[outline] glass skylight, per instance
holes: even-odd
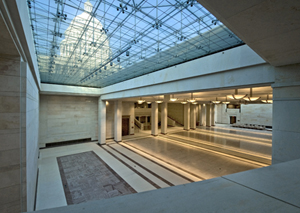
[[[44,83],[98,87],[103,87],[181,63],[242,44],[243,42],[196,1],[156,0],[147,1],[139,0],[120,1],[84,0],[27,0],[28,4],[37,56],[41,80]]]

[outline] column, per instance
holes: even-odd
[[[273,99],[272,122],[272,164],[274,164],[289,161],[300,158],[300,91],[300,65],[292,65],[290,66],[280,67],[276,68],[275,73],[275,82],[272,86],[273,90]]]
[[[105,144],[106,142],[106,101],[101,99],[101,97],[99,97],[98,102],[98,143],[101,144]]]
[[[168,111],[167,113],[168,102],[170,98],[170,95],[165,95],[164,97],[164,101],[161,105],[161,133],[163,134],[167,134],[167,128],[168,122],[167,117]]]
[[[122,101],[118,100],[116,102],[115,100],[114,113],[114,141],[119,142],[123,141],[122,140]]]
[[[188,103],[184,105],[184,130],[187,130],[187,132],[190,128],[190,103]]]
[[[153,136],[157,136],[158,134],[158,104],[156,102],[152,102],[151,107],[151,133]]]
[[[203,104],[201,108],[202,118],[202,126],[206,126],[206,104]]]
[[[215,126],[215,104],[212,104],[211,107],[211,126]]]
[[[191,124],[190,128],[194,130],[196,129],[196,113],[197,105],[193,104],[191,104],[190,108],[191,110],[191,115],[190,113],[191,118],[190,116],[191,123],[190,126]]]
[[[202,126],[203,125],[202,118],[202,110],[203,104],[199,104],[198,110],[198,114],[199,126]]]
[[[211,112],[210,114],[211,105],[210,104],[206,104],[206,126],[209,127],[211,126]]]

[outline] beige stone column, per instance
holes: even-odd
[[[198,114],[199,126],[202,126],[203,125],[202,118],[202,112],[203,104],[199,104],[198,110]]]
[[[158,134],[158,104],[156,102],[152,102],[151,107],[151,133],[153,136],[157,136]]]
[[[211,126],[211,114],[210,110],[211,108],[211,104],[206,104],[206,126],[209,127]]]
[[[106,101],[101,99],[101,97],[99,97],[98,102],[98,143],[102,145],[106,143]]]
[[[215,104],[211,104],[211,126],[215,126]]]
[[[168,122],[167,117],[168,111],[167,112],[168,103],[169,99],[170,101],[170,95],[165,95],[164,97],[164,101],[161,105],[161,133],[163,134],[167,134],[167,128]]]
[[[201,110],[202,118],[202,126],[206,126],[206,104],[202,104]]]
[[[197,105],[193,104],[192,103],[190,108],[191,110],[190,116],[192,117],[190,117],[191,123],[190,129],[196,129],[196,111]]]
[[[184,105],[184,130],[188,130],[186,131],[190,130],[190,103],[188,103]]]
[[[116,102],[115,100],[114,117],[114,141],[119,142],[123,141],[122,140],[122,101],[118,100]]]

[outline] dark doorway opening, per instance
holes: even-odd
[[[230,124],[232,124],[236,123],[236,116],[230,116]]]
[[[129,134],[129,129],[130,123],[129,125],[130,120],[129,116],[122,116],[122,136],[130,135]]]

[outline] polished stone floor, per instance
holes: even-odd
[[[238,130],[223,126],[211,128],[199,128],[195,130],[185,131],[180,128],[169,128],[168,135],[160,135],[156,137],[151,136],[149,131],[141,132],[133,136],[129,136],[123,137],[123,142],[119,143],[108,141],[106,145],[100,146],[95,142],[49,148],[40,150],[39,169],[39,175],[37,193],[36,210],[38,210],[68,205],[61,177],[57,159],[66,156],[93,151],[110,168],[136,192],[141,192],[194,182],[266,166],[268,164],[257,160],[259,155],[270,159],[272,132],[248,130]],[[254,156],[252,160],[250,156]]]

